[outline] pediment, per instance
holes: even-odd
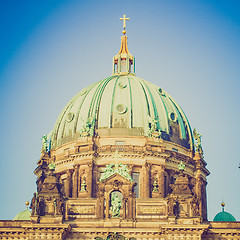
[[[113,184],[117,182],[115,181],[118,181],[124,183],[130,184],[134,183],[118,173],[114,173],[114,174],[103,180],[102,182],[105,183]]]

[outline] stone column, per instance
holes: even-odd
[[[150,183],[150,164],[146,163],[144,163],[146,164],[142,166],[143,179],[143,183],[142,196],[144,198],[149,198],[150,194],[150,188],[151,190]]]
[[[79,166],[77,165],[74,166],[73,179],[73,187],[72,196],[73,198],[77,198],[78,196],[78,178]]]
[[[202,195],[201,197],[202,194],[202,190],[201,192],[202,188],[202,180],[200,175],[199,174],[196,178],[195,192],[198,198],[202,198]]]
[[[159,194],[161,198],[164,198],[165,196],[165,166],[161,166],[159,175],[159,179],[158,183],[159,187]]]
[[[127,200],[128,199],[124,198],[122,200],[123,208],[122,206],[123,210],[123,214],[122,218],[125,219],[126,217],[126,206]]]
[[[203,205],[202,207],[203,211],[203,215],[202,215],[204,220],[207,220],[207,199],[206,188],[207,182],[205,181],[203,182],[202,191],[202,205]]]
[[[72,180],[71,182],[72,176],[72,174],[70,170],[67,170],[67,175],[65,187],[65,193],[66,197],[71,197],[72,193],[71,195],[71,184]]]
[[[99,195],[97,199],[97,218],[102,219],[104,218],[104,197]]]
[[[97,167],[94,163],[93,169],[92,186],[92,197],[95,197],[93,198],[97,197],[97,193],[98,189],[97,190],[98,175],[98,165]]]
[[[90,163],[89,165],[88,163],[87,172],[86,182],[87,186],[87,197],[90,198],[92,197],[92,186],[93,170],[93,163]]]
[[[105,218],[108,219],[110,218],[110,213],[109,215],[110,211],[110,197],[108,196],[106,197],[105,198],[106,203],[106,207],[105,211],[106,209],[106,214]]]
[[[202,191],[202,180],[200,175],[197,175],[196,180],[195,191],[197,198],[199,202],[199,208],[200,216],[203,216],[203,206]]]
[[[127,219],[132,219],[133,217],[133,199],[130,195],[128,198],[127,205],[128,212]]]

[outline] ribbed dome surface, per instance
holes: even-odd
[[[229,222],[236,221],[236,220],[230,213],[223,211],[221,212],[220,212],[214,217],[213,221],[225,221]]]
[[[193,149],[193,141],[191,129],[185,114],[175,101],[164,91],[155,85],[135,76],[130,74],[124,75],[114,75],[96,83],[82,90],[69,102],[60,115],[53,129],[51,141],[51,149],[55,148],[63,144],[80,138],[86,136],[91,136],[95,135],[102,136],[153,136],[158,132],[160,138],[176,143],[189,149]]]
[[[25,210],[21,212],[16,215],[13,220],[31,220],[30,215],[31,217],[31,212],[29,210]]]

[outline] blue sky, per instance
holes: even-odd
[[[207,166],[211,173],[208,179],[208,214],[210,221],[220,209],[221,200],[226,202],[225,210],[231,213],[240,221],[239,200],[240,196],[239,185],[240,180],[239,155],[240,111],[239,107],[240,73],[239,75],[240,57],[240,1],[223,0],[195,1],[188,0],[110,1],[55,0],[29,1],[0,1],[1,14],[0,19],[0,67],[1,133],[0,188],[1,192],[0,205],[0,219],[11,219],[20,211],[25,209],[25,201],[31,199],[33,193],[36,189],[33,171],[40,156],[41,136],[51,131],[58,116],[69,100],[83,88],[112,74],[112,57],[119,51],[122,23],[118,20],[124,14],[131,18],[126,27],[130,52],[136,57],[136,72],[137,76],[154,83],[169,93],[179,104],[186,114],[192,127],[203,134],[202,142]]]

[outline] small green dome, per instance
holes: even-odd
[[[222,222],[226,222],[224,221],[228,222],[232,222],[237,220],[234,218],[234,216],[227,212],[223,211],[221,212],[220,212],[214,217],[213,221]]]
[[[140,136],[149,136],[149,132],[154,129],[155,133],[160,133],[159,137],[166,141],[172,142],[180,145],[188,149],[193,150],[193,140],[191,128],[183,111],[170,95],[169,95],[161,88],[132,74],[117,74],[106,78],[88,87],[81,90],[65,107],[57,120],[52,132],[51,143],[51,149],[54,149],[64,144],[78,139],[85,136]]]
[[[26,209],[26,210],[23,211],[19,213],[15,216],[13,220],[31,220],[30,215],[31,217],[31,212],[30,211]]]

